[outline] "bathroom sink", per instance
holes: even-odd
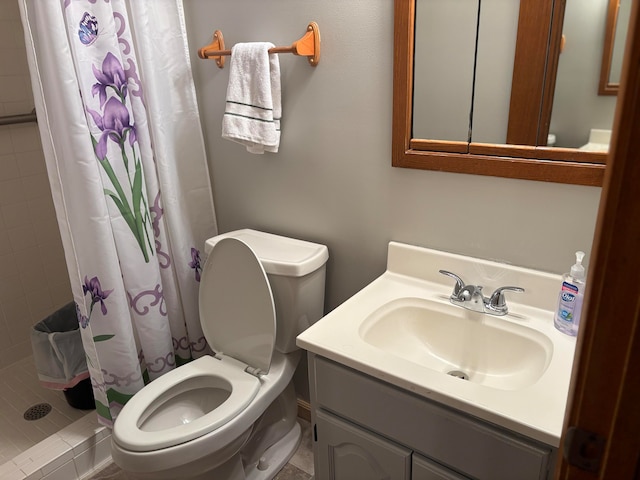
[[[484,314],[473,312],[451,305],[419,298],[399,298],[386,303],[370,314],[360,325],[359,334],[363,341],[390,355],[396,356],[436,371],[475,383],[502,390],[514,390],[524,388],[534,383],[542,376],[549,364],[553,353],[553,344],[548,337],[536,330]]]
[[[403,390],[553,446],[559,447],[571,376],[576,339],[555,330],[553,321],[561,275],[390,241],[385,272],[297,337],[297,344],[310,352]],[[483,285],[485,292],[493,292],[501,286],[520,286],[526,291],[506,293],[508,312],[502,317],[470,310],[449,302],[454,286],[451,277],[440,274],[440,270],[455,272],[469,285]]]

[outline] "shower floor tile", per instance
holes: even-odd
[[[30,356],[0,370],[0,465],[11,460],[16,456],[65,427],[84,416],[89,412],[76,409],[68,405],[63,393],[42,387],[39,382],[32,356]],[[49,403],[53,408],[45,417],[32,421],[28,421],[23,418],[24,413],[29,407],[41,403]]]

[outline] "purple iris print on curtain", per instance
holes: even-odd
[[[83,315],[80,311],[79,307],[76,303],[76,311],[80,325],[83,329],[88,328],[95,304],[100,304],[100,311],[104,317],[107,313],[107,309],[105,301],[114,290],[103,290],[98,278],[94,277],[89,280],[87,276],[85,276],[82,288],[85,296],[88,292],[91,299],[91,303],[88,315]],[[114,337],[116,335],[110,334],[93,336],[93,342],[105,341]]]
[[[194,269],[195,273],[195,278],[198,283],[201,279],[201,269],[202,271],[200,260],[200,253],[198,249],[191,247],[191,254],[192,260],[188,264],[190,268]]]
[[[96,303],[100,303],[102,315],[107,315],[107,309],[104,301],[109,295],[113,290],[107,290],[103,291],[99,280],[96,276],[89,280],[86,275],[84,279],[83,291],[85,294],[90,292],[91,300],[90,312],[93,311],[93,308]]]
[[[128,136],[129,144],[132,148],[136,141],[135,128],[130,123],[130,119],[129,112],[123,103],[112,96],[104,105],[103,116],[91,109],[87,109],[99,129],[103,132],[95,147],[96,156],[101,160],[105,160],[107,156],[107,140],[111,140],[117,143],[121,150],[124,148]]]
[[[98,82],[92,86],[92,93],[94,96],[98,93],[100,101],[100,107],[103,107],[107,99],[107,89],[110,88],[115,92],[124,104],[127,89],[126,76],[123,67],[117,58],[110,52],[105,57],[100,70],[93,65],[93,73]]]
[[[125,72],[121,64],[110,51],[104,58],[101,71],[93,65],[93,74],[98,81],[91,89],[94,96],[98,94],[103,115],[87,107],[86,109],[99,129],[102,133],[98,141],[92,136],[96,156],[109,179],[113,190],[105,188],[105,194],[111,198],[129,227],[139,246],[146,262],[148,262],[152,248],[149,231],[151,222],[143,185],[141,159],[136,153],[135,146],[137,141],[135,128],[130,122],[130,113],[125,104],[127,88]],[[123,187],[108,157],[108,140],[112,141],[120,148],[118,153],[121,158],[129,181]],[[108,89],[117,94],[107,99]],[[130,169],[129,155],[133,155],[133,164]],[[127,152],[127,143],[131,151]]]
[[[174,0],[65,0],[61,2],[19,0],[28,45],[27,52],[48,172],[55,172],[50,181],[80,326],[100,422],[110,426],[125,403],[147,383],[185,362],[210,352],[203,335],[198,313],[198,292],[201,269],[199,253],[206,240],[217,233],[207,165],[183,22],[182,2]],[[178,40],[166,43],[167,35]]]

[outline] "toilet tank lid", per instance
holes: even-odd
[[[324,245],[249,229],[241,229],[212,237],[205,242],[205,253],[207,257],[214,245],[221,239],[231,237],[239,239],[249,245],[261,262],[266,273],[295,277],[303,276],[315,271],[324,265],[328,258],[328,248]]]

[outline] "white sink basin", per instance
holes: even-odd
[[[516,390],[533,384],[542,376],[549,364],[553,353],[553,344],[547,336],[535,330],[484,314],[470,311],[455,306],[418,298],[400,298],[385,304],[376,310],[364,320],[359,329],[360,336],[367,343],[389,354],[397,356],[436,371],[490,387],[503,390]]]
[[[297,346],[415,394],[556,447],[559,446],[575,348],[575,338],[560,333],[553,327],[553,313],[561,280],[561,276],[510,265],[392,242],[388,246],[387,271],[297,337]],[[453,282],[438,272],[442,269],[454,272],[469,284],[484,285],[486,293],[506,284],[524,287],[525,292],[506,298],[510,313],[499,317],[467,310],[449,303]],[[450,371],[459,371],[468,377],[468,381],[449,375]]]

